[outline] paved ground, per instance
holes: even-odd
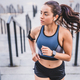
[[[9,63],[10,65],[9,55],[8,46],[7,39],[7,35],[3,34],[5,35],[1,35],[0,33],[0,80],[34,80],[34,75],[33,71],[34,63],[31,58],[32,58],[30,47],[28,41],[27,37],[26,40],[26,52],[22,53],[24,54],[21,53],[20,42],[20,37],[18,34],[18,43],[19,57],[16,57],[15,46],[14,37],[12,32],[11,39],[12,47],[13,63],[18,67],[8,67]],[[71,61],[70,62],[66,62],[65,60],[65,64],[66,74],[65,80],[80,80],[80,57],[79,59],[80,55],[80,50],[78,50],[78,66],[73,66],[74,62],[75,50],[76,34],[74,32],[73,44],[73,48]],[[40,25],[39,18],[39,14],[40,16],[39,11],[37,14],[35,18],[33,18],[32,13],[33,12],[29,12],[29,16],[30,16],[32,22],[32,26],[33,28]],[[18,20],[18,21],[23,27],[23,28],[27,29],[26,28],[25,16],[27,12],[23,13],[25,14],[19,15],[17,16],[16,20]],[[41,3],[43,2],[39,1],[40,2],[36,1],[37,4],[40,3],[39,6],[39,7],[43,4]],[[13,28],[11,28],[11,33],[13,30]],[[80,42],[79,44],[79,49],[80,47]],[[24,2],[25,8],[26,6]],[[5,0],[1,1],[3,2]],[[42,1],[45,2],[45,0]],[[10,3],[8,2],[7,2],[8,4]],[[28,7],[27,9],[29,10]],[[5,16],[4,18],[6,18]],[[28,1],[29,3],[29,0]],[[18,32],[18,29],[17,30]]]

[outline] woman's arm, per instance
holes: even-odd
[[[71,33],[67,30],[65,32],[64,30],[63,43],[63,48],[65,53],[63,54],[64,53],[60,53],[56,52],[56,55],[53,57],[64,61],[70,61],[72,52],[72,37]],[[45,55],[52,56],[53,52],[50,48],[44,46],[43,45],[41,49],[43,54]]]
[[[32,53],[32,60],[35,61],[39,60],[40,58],[38,54],[36,53],[35,40],[32,40],[28,39],[29,43]],[[37,33],[37,28],[36,28],[32,30],[31,31],[29,36],[34,39],[35,39],[35,37]]]
[[[72,37],[71,33],[67,30],[66,31],[64,34],[63,44],[63,48],[65,53],[63,54],[61,54],[56,52],[56,55],[54,57],[58,59],[60,59],[66,61],[70,61],[72,52]]]

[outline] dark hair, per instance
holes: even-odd
[[[52,12],[54,15],[53,16],[59,15],[58,19],[55,21],[60,25],[62,26],[65,25],[63,26],[69,29],[75,30],[77,33],[80,29],[80,23],[79,19],[80,21],[79,17],[79,13],[78,12],[74,12],[71,7],[70,7],[67,5],[63,4],[59,5],[59,3],[55,1],[47,1],[49,2],[45,2],[44,5],[47,5],[51,7]]]

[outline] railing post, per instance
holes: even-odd
[[[76,46],[75,53],[75,57],[74,66],[77,66],[77,62],[78,56],[78,48],[79,36],[79,31],[76,36]]]
[[[22,14],[24,12],[23,5],[22,7]]]
[[[3,30],[2,23],[2,18],[1,20],[1,34],[3,34]]]
[[[10,66],[14,66],[13,65],[12,53],[11,42],[10,31],[10,27],[8,23],[7,24],[7,30],[8,42],[9,50],[10,62]]]
[[[27,13],[26,18],[26,36],[28,34],[31,29],[31,21]]]
[[[0,20],[0,34],[1,32],[1,18]]]
[[[28,32],[28,15],[26,15],[26,36]]]
[[[13,22],[14,26],[14,29],[15,41],[16,53],[17,58],[18,56],[18,51],[17,40],[16,28],[16,24],[14,20]]]
[[[6,35],[6,24],[4,20],[4,29]]]
[[[23,34],[24,44],[24,52],[26,52],[25,45],[25,30],[23,30]]]
[[[30,31],[31,29],[31,19],[30,21]]]
[[[79,65],[77,63],[78,55],[78,51],[79,39],[79,31],[76,36],[76,46],[75,53],[75,57],[74,66],[75,66]],[[79,12],[79,4],[77,4],[76,7],[76,11]]]
[[[0,80],[1,80],[1,71],[0,73]]]
[[[35,17],[35,9],[34,5],[32,5],[33,11],[33,17]]]
[[[20,26],[20,35],[21,47],[21,53],[23,53],[22,41],[22,31]]]

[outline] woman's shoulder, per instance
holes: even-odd
[[[31,30],[31,34],[35,35],[33,36],[37,35],[38,31],[39,33],[40,31],[42,27],[43,26],[36,26],[38,27],[33,27]]]
[[[72,37],[71,33],[67,28],[60,26],[60,33],[64,36],[62,37],[66,38],[69,37],[67,38]]]
[[[65,34],[66,33],[71,34],[71,33],[67,28],[60,26],[60,32],[64,33]]]

